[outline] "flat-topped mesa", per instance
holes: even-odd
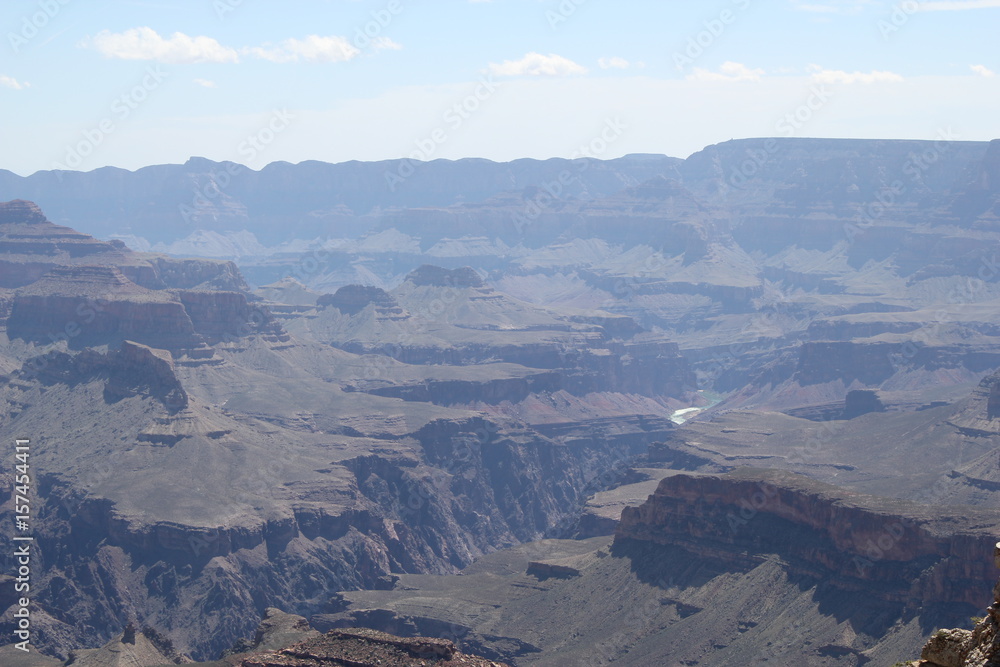
[[[675,546],[704,557],[739,566],[758,562],[763,554],[778,554],[790,569],[820,578],[845,591],[864,591],[885,601],[919,606],[935,604],[981,606],[994,574],[983,554],[990,552],[1000,533],[1000,511],[961,507],[935,507],[856,493],[789,472],[744,468],[725,475],[678,474],[665,479],[643,505],[624,509],[615,540],[623,548],[629,541]]]
[[[464,288],[480,288],[486,286],[477,272],[470,267],[463,267],[451,270],[436,266],[426,264],[420,266],[407,275],[406,280],[418,286],[430,286]]]
[[[117,268],[108,266],[60,266],[54,268],[42,278],[19,290],[15,295],[8,323],[9,338],[20,338],[40,343],[54,343],[64,339],[72,346],[109,342],[116,338],[126,338],[160,347],[191,343],[195,336],[195,328],[180,299],[173,293],[144,288],[129,280]]]
[[[325,294],[319,297],[316,303],[318,307],[325,307],[332,306],[347,315],[355,315],[361,311],[370,304],[374,304],[377,312],[384,314],[403,312],[395,298],[381,288],[361,285],[347,285],[340,288],[333,294]]]
[[[72,347],[111,343],[127,339],[163,348],[174,349],[261,333],[281,336],[283,332],[264,307],[250,305],[243,293],[226,291],[152,290],[132,282],[115,266],[56,266],[38,280],[16,291],[7,324],[9,336],[44,344],[65,341]]]

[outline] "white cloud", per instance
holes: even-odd
[[[586,68],[564,57],[555,54],[543,55],[532,51],[519,60],[513,61],[508,60],[500,64],[490,63],[488,67],[488,72],[496,76],[521,76],[525,75],[538,76],[563,76],[579,74],[586,74]]]
[[[850,73],[845,71],[824,69],[817,65],[810,65],[809,69],[812,73],[812,78],[819,83],[840,84],[848,84],[859,83],[866,84],[892,82],[900,82],[904,80],[902,76],[894,72],[873,70],[869,73],[857,72]]]
[[[11,88],[16,90],[20,90],[31,86],[26,82],[19,82],[14,78],[6,75],[0,74],[0,86]]]
[[[730,82],[741,81],[760,81],[762,75],[765,73],[763,69],[752,69],[741,63],[727,61],[721,65],[718,72],[714,72],[703,68],[694,68],[693,73],[687,77],[687,79],[701,81],[726,81]]]
[[[955,11],[970,10],[990,8],[1000,8],[1000,0],[959,0],[955,1],[943,1],[923,2],[919,4],[918,11]]]
[[[240,61],[236,50],[222,45],[214,39],[206,36],[197,36],[193,37],[177,32],[168,38],[163,37],[149,27],[130,28],[121,33],[113,33],[104,29],[92,39],[84,40],[82,46],[91,46],[106,57],[127,60],[154,60],[165,63],[182,64],[213,62],[218,63],[234,63]]]
[[[244,49],[244,53],[273,62],[281,63],[296,62],[303,60],[310,62],[343,62],[351,60],[360,54],[360,50],[343,37],[310,35],[303,39],[290,38],[276,44]]]
[[[982,64],[972,65],[969,67],[972,71],[984,77],[991,77],[995,76],[995,72],[991,70]]]
[[[207,88],[216,88],[217,84],[213,81],[200,78],[196,78],[192,81],[200,86]]]
[[[311,35],[302,39],[292,38],[273,44],[237,49],[222,45],[214,39],[206,36],[189,36],[178,32],[166,39],[149,27],[137,27],[116,34],[105,29],[91,39],[81,41],[81,46],[95,49],[106,57],[127,60],[154,60],[165,63],[186,64],[211,62],[216,63],[238,63],[242,54],[280,63],[305,61],[310,62],[343,62],[351,60],[360,54],[360,50],[344,37]],[[371,40],[373,51],[398,50],[403,47],[384,35]]]
[[[599,66],[603,69],[627,69],[630,65],[629,61],[620,57],[613,57],[607,58],[603,57],[598,60]]]
[[[371,43],[373,48],[377,51],[384,50],[400,50],[404,47],[388,37],[380,36],[373,39]]]

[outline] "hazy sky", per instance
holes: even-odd
[[[0,167],[22,174],[55,167],[88,170],[110,165],[132,169],[151,164],[184,162],[191,156],[233,160],[257,168],[274,161],[484,157],[497,160],[585,155],[607,158],[640,151],[684,157],[710,144],[741,137],[786,136],[989,140],[1000,136],[1000,54],[995,36],[1000,25],[1000,0],[710,0],[284,0],[8,0],[2,4]]]

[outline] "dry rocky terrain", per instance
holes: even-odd
[[[1000,266],[1000,143],[761,139],[712,145],[684,160],[644,154],[609,160],[434,161],[392,191],[383,177],[396,163],[276,164],[235,174],[217,198],[191,197],[227,165],[200,159],[134,171],[1,173],[0,247],[0,439],[31,437],[36,490],[33,640],[47,657],[0,648],[5,666],[154,664],[192,659],[227,664],[322,664],[336,645],[386,660],[417,645],[349,628],[442,639],[448,657],[521,664],[701,664],[887,665],[914,657],[939,628],[953,628],[932,657],[940,665],[982,664],[995,629],[992,612],[970,635],[959,630],[988,603],[1000,488]],[[12,517],[11,474],[0,472],[0,519]],[[2,608],[16,601],[8,567],[0,576]],[[0,632],[13,628],[9,608]]]

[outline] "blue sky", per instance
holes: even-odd
[[[779,136],[989,140],[1000,136],[1000,51],[996,47],[1000,0],[716,0],[705,2],[670,0],[292,0],[280,3],[261,0],[9,0],[2,4],[0,42],[0,167],[22,174],[57,168],[88,170],[110,165],[131,169],[201,156],[259,167],[274,161],[484,157],[497,160],[588,155],[606,159],[637,151],[684,157],[709,144],[740,137]]]

